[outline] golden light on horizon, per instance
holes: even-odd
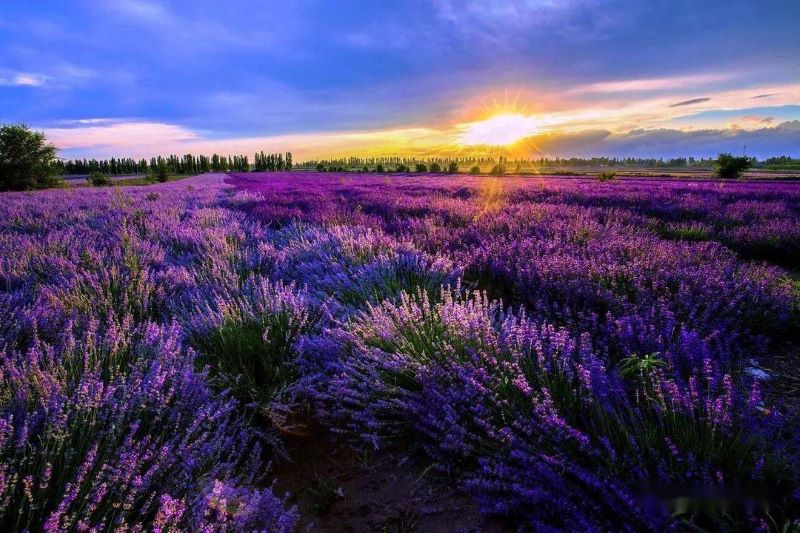
[[[461,131],[458,137],[459,144],[469,146],[485,145],[490,146],[506,146],[511,145],[527,137],[534,135],[540,131],[535,117],[514,113],[504,113],[492,116],[484,120],[462,124],[458,126]]]

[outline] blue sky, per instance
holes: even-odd
[[[529,117],[530,140],[523,145],[535,155],[710,155],[720,150],[741,151],[745,143],[752,155],[800,154],[800,1],[794,0],[658,0],[368,1],[227,1],[107,0],[39,1],[3,0],[0,17],[0,122],[25,122],[48,133],[66,156],[149,155],[165,151],[249,152],[255,149],[291,149],[305,158],[350,153],[432,153],[438,151],[465,153],[482,148],[463,145],[463,131],[494,114],[512,113]]]

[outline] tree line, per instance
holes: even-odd
[[[291,171],[293,164],[291,151],[284,154],[278,153],[266,154],[262,151],[255,154],[254,167],[254,171]]]
[[[56,160],[53,164],[58,173],[64,175],[83,175],[95,173],[101,173],[109,175],[149,174],[164,168],[171,174],[193,174],[209,172],[240,171],[249,171],[250,165],[248,157],[243,155],[227,156],[215,154],[211,156],[188,154],[182,156],[174,155],[152,157],[149,161],[145,159],[135,160],[131,158],[113,158],[102,160],[92,159]]]
[[[94,173],[101,173],[109,175],[151,174],[165,167],[169,174],[195,174],[209,172],[219,172],[234,171],[238,172],[259,171],[290,171],[293,167],[293,157],[291,152],[266,154],[262,151],[255,154],[254,163],[251,167],[249,156],[241,155],[228,156],[215,154],[211,156],[188,154],[182,156],[174,155],[152,157],[149,161],[145,159],[136,160],[132,158],[113,158],[103,160],[91,159],[57,160],[52,164],[60,175],[86,175]]]
[[[246,172],[252,170],[247,155],[222,156],[215,154],[211,156],[187,154],[136,160],[129,158],[63,160],[56,159],[57,149],[47,141],[43,133],[34,131],[22,124],[0,125],[0,190],[29,190],[59,185],[58,175],[90,175],[89,182],[97,185],[108,184],[108,175],[145,174],[160,181],[167,181],[169,174],[196,174],[215,171],[220,172],[231,171]],[[800,159],[786,156],[772,157],[760,162],[751,157],[720,154],[716,159],[696,159],[692,157],[672,159],[609,158],[605,157],[586,158],[524,159],[453,157],[419,159],[399,156],[376,158],[351,158],[302,162],[297,168],[342,172],[354,169],[366,172],[405,172],[458,173],[462,165],[471,174],[481,174],[481,164],[492,163],[491,174],[504,175],[513,164],[518,174],[522,165],[547,167],[570,166],[600,166],[671,167],[694,166],[715,168],[718,176],[724,178],[738,177],[747,169],[753,167],[772,169],[800,169]],[[262,151],[255,155],[254,171],[288,171],[295,168],[291,152],[266,154]],[[606,175],[613,178],[613,172]]]
[[[522,158],[509,159],[505,157],[472,156],[460,157],[427,157],[423,158],[396,156],[363,158],[365,157],[347,157],[305,161],[298,164],[296,168],[308,170],[323,167],[327,169],[334,168],[354,169],[375,168],[380,165],[384,168],[396,168],[401,166],[407,169],[414,169],[418,163],[429,167],[435,164],[442,168],[447,168],[452,162],[461,167],[492,165],[504,165],[508,167],[574,167],[601,166],[662,168],[691,167],[710,168],[715,165],[716,158],[702,158],[686,157],[663,159],[665,158],[619,158],[615,157],[567,158],[558,157]]]

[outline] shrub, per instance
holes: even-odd
[[[470,175],[479,175],[481,172],[480,167],[478,166],[473,166],[470,170]]]
[[[451,174],[459,173],[458,172],[458,163],[454,162],[450,162],[447,168],[447,172]]]
[[[179,328],[144,325],[131,331],[122,324],[102,334],[93,327],[78,336],[69,331],[60,347],[37,342],[25,355],[0,349],[0,397],[4,398],[0,419],[0,469],[4,483],[0,487],[0,528],[5,531],[47,531],[127,529],[148,530],[166,520],[176,531],[210,527],[231,519],[247,523],[254,519],[269,524],[286,519],[293,523],[293,511],[284,516],[281,501],[268,490],[253,492],[240,487],[240,482],[251,484],[261,466],[255,432],[248,430],[233,401],[214,395],[205,384],[205,375],[195,370],[194,353],[181,347]],[[229,491],[227,503],[213,515],[208,513],[214,492],[224,487]],[[249,509],[247,504],[257,502],[267,507],[263,510]]]
[[[608,171],[610,172],[601,172],[596,176],[596,180],[600,182],[605,182],[612,181],[616,179],[616,174],[613,172]]]
[[[428,171],[428,170],[427,166],[423,163],[417,163],[415,166],[415,172],[419,173],[423,173]]]
[[[324,366],[328,379],[307,380],[301,386],[330,424],[347,428],[372,445],[387,437],[414,436],[440,468],[465,474],[468,488],[478,495],[487,512],[521,516],[527,521],[572,529],[580,524],[613,526],[623,516],[647,530],[666,517],[648,513],[632,495],[640,486],[710,486],[721,481],[722,471],[729,483],[757,483],[790,491],[791,478],[781,455],[767,448],[769,441],[751,430],[761,426],[757,391],[748,395],[734,386],[731,375],[721,373],[710,358],[686,377],[678,378],[668,362],[656,354],[624,359],[616,371],[608,371],[602,359],[590,349],[589,339],[509,311],[479,292],[467,297],[443,289],[440,301],[434,302],[423,292],[372,307],[341,328],[307,344],[309,363]]]
[[[495,165],[494,165],[491,170],[491,175],[496,176],[502,176],[506,174],[506,167],[504,163],[499,163]]]
[[[266,408],[275,395],[294,378],[293,362],[297,341],[316,321],[316,316],[310,309],[304,293],[295,292],[293,284],[272,283],[264,278],[248,278],[239,294],[232,296],[214,295],[213,299],[198,308],[190,322],[190,341],[202,354],[201,361],[211,367],[212,378],[222,389],[230,388],[236,397],[247,403],[255,402],[262,408]]]
[[[442,171],[441,166],[437,163],[435,162],[431,164],[430,168],[430,172],[435,173],[439,173]]]
[[[90,174],[87,178],[87,180],[91,186],[99,187],[100,186],[105,186],[111,184],[111,181],[109,177],[103,173],[95,171]]]
[[[56,152],[56,147],[47,142],[43,133],[31,131],[25,124],[18,125],[5,125],[0,128],[0,191],[7,190],[30,190],[56,186],[59,182],[54,167]]]
[[[384,172],[384,168],[382,164],[378,164],[376,167],[376,172],[378,173],[382,173]]]
[[[717,176],[724,179],[733,179],[740,178],[743,172],[752,166],[752,162],[748,157],[742,156],[734,156],[728,153],[720,153],[715,163]]]
[[[403,173],[408,171],[408,167],[402,164],[400,164],[396,167],[395,171],[399,173]]]
[[[326,168],[325,167],[322,163],[318,163],[316,166],[316,170],[319,172],[325,172]]]

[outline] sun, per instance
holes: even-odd
[[[458,138],[459,144],[469,146],[483,145],[490,146],[506,146],[511,145],[527,137],[534,135],[540,131],[535,117],[517,113],[501,113],[480,121],[466,123],[458,125],[460,132]]]

